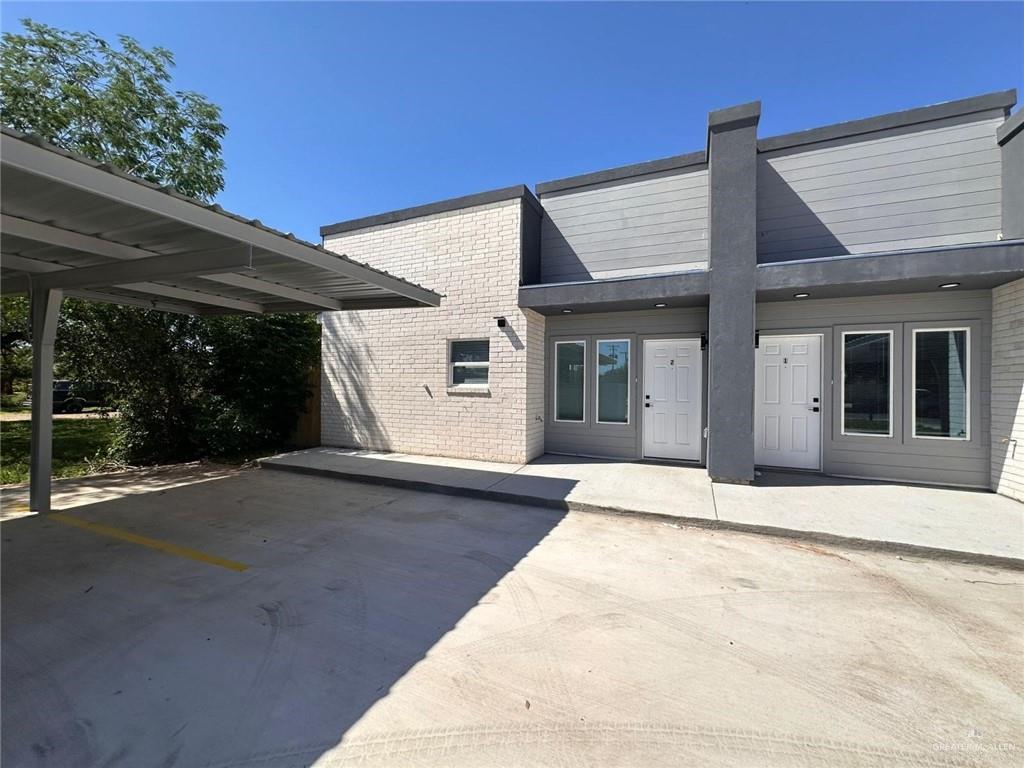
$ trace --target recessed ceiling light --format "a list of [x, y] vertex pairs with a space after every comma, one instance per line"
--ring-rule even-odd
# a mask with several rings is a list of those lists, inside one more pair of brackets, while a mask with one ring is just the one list
[[656, 303], [654, 306], [657, 308], [664, 308], [668, 306], [667, 303]]
[[564, 314], [569, 314], [573, 312], [573, 310], [571, 309], [565, 308], [567, 309], [563, 309], [560, 311]]
[[951, 282], [947, 283], [939, 284], [939, 288], [944, 289], [949, 289], [959, 287], [961, 284], [958, 282]]
[[797, 293], [793, 295], [793, 298], [798, 299], [808, 298], [811, 294], [804, 292], [800, 292], [802, 293]]

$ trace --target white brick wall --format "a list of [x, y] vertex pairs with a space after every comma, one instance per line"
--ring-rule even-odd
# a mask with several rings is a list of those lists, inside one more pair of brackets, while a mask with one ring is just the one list
[[992, 459], [992, 489], [1024, 502], [1024, 278], [993, 289], [992, 340], [992, 387], [991, 410]]
[[[543, 316], [518, 309], [521, 201], [516, 199], [330, 236], [324, 246], [427, 287], [445, 296], [439, 308], [407, 309], [325, 313], [323, 317], [322, 443], [328, 445], [511, 462], [525, 462], [542, 451], [543, 430], [543, 371]], [[490, 339], [490, 393], [484, 394], [457, 393], [448, 389], [447, 341], [461, 339]], [[503, 315], [509, 320], [506, 329], [499, 329], [493, 317]]]

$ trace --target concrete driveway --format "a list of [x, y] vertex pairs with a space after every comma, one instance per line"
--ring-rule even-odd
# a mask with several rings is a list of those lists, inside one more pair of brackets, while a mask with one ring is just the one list
[[551, 510], [258, 470], [80, 507], [50, 518], [24, 517], [3, 523], [3, 766], [32, 766], [552, 766], [923, 766], [1020, 764], [1024, 756], [1023, 581], [1020, 572], [823, 547], [741, 533], [689, 528], [648, 520]]

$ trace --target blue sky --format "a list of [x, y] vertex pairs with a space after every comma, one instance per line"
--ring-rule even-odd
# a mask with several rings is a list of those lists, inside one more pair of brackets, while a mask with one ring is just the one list
[[703, 148], [708, 110], [756, 99], [764, 102], [760, 134], [765, 136], [1008, 88], [1021, 88], [1024, 81], [1024, 3], [856, 4], [592, 4], [90, 3], [7, 3], [3, 5], [2, 29], [17, 29], [22, 17], [111, 37], [120, 32], [175, 52], [175, 87], [202, 92], [222, 107], [229, 132], [225, 142], [226, 186], [218, 200], [224, 207], [316, 241], [322, 224], [518, 183], [527, 184]]

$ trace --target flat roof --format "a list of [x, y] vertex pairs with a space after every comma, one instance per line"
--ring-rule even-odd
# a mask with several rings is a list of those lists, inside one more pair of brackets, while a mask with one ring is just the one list
[[[1010, 89], [948, 102], [904, 110], [757, 140], [758, 151], [764, 152], [788, 148], [947, 118], [1000, 109], [1007, 115], [1017, 99], [1016, 89]], [[525, 198], [539, 213], [544, 208], [524, 184], [508, 187], [322, 226], [319, 234], [323, 237], [519, 197]], [[708, 164], [707, 150], [703, 150], [581, 174], [535, 184], [536, 196], [545, 196], [588, 186], [687, 169], [697, 169]], [[761, 106], [759, 101], [709, 112], [709, 126], [737, 120], [756, 122]], [[1021, 128], [1021, 117], [1010, 118], [1014, 126], [1002, 130], [1014, 132]]]
[[375, 226], [391, 224], [445, 212], [521, 198], [538, 211], [542, 210], [540, 203], [525, 185], [515, 185], [426, 204], [344, 221], [322, 226], [320, 230], [321, 237], [325, 237]]
[[655, 160], [626, 165], [604, 170], [566, 177], [561, 179], [539, 183], [535, 187], [536, 193], [541, 196], [580, 187], [603, 183], [704, 165], [708, 162], [705, 149], [693, 152]]
[[884, 114], [761, 139], [758, 140], [758, 150], [764, 152], [859, 135], [884, 130], [909, 126], [920, 123], [1000, 109], [1007, 115], [1016, 102], [1017, 96], [1016, 88], [957, 100]]
[[441, 297], [431, 290], [241, 216], [52, 145], [38, 138], [3, 126], [0, 149], [0, 213], [0, 270], [4, 293], [24, 292], [37, 287], [59, 288], [71, 296], [197, 315], [439, 306]]

